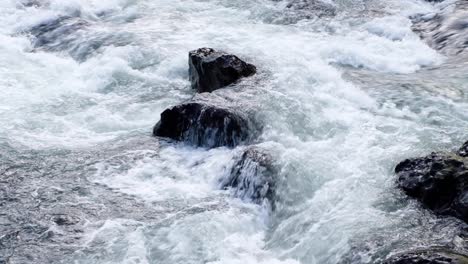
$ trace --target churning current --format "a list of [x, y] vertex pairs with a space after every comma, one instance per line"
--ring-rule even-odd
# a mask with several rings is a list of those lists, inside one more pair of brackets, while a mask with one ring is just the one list
[[[438, 13], [453, 10], [454, 0], [437, 3], [421, 0], [325, 0], [321, 1], [223, 0], [1, 0], [0, 5], [0, 185], [0, 263], [153, 264], [284, 264], [381, 263], [395, 254], [424, 247], [440, 247], [461, 243], [458, 235], [466, 226], [454, 218], [436, 216], [396, 188], [395, 165], [405, 158], [424, 155], [436, 150], [452, 151], [468, 139], [468, 64], [464, 52], [446, 52], [431, 45], [414, 30], [414, 19], [423, 16], [430, 19]], [[152, 130], [164, 110], [192, 98], [196, 93], [190, 86], [187, 61], [188, 51], [209, 47], [232, 53], [256, 65], [258, 74], [210, 94], [221, 102], [241, 103], [239, 108], [253, 109], [262, 129], [252, 142], [234, 147], [205, 148], [152, 136]], [[246, 149], [253, 146], [268, 152], [276, 171], [274, 204], [256, 203], [236, 194], [234, 189], [220, 187]]]

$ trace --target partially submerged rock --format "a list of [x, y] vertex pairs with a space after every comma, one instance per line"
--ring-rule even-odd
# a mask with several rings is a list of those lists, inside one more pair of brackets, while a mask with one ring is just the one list
[[80, 218], [79, 217], [65, 214], [60, 214], [58, 215], [54, 215], [56, 216], [52, 217], [52, 220], [56, 225], [61, 226], [69, 226], [74, 225], [80, 222]]
[[414, 24], [412, 29], [417, 33], [433, 48], [446, 55], [456, 55], [465, 52], [468, 46], [468, 1], [458, 1], [454, 8], [450, 5], [446, 7], [439, 13], [415, 17], [413, 20]]
[[123, 32], [98, 32], [90, 30], [91, 23], [81, 18], [79, 13], [66, 16], [60, 16], [43, 21], [36, 25], [29, 28], [22, 29], [19, 33], [29, 35], [35, 51], [39, 50], [43, 51], [56, 52], [66, 51], [74, 59], [80, 62], [84, 61], [97, 51], [108, 46], [122, 46], [130, 44], [133, 36], [129, 33]]
[[309, 12], [309, 16], [311, 17], [315, 15], [319, 17], [324, 16], [332, 16], [336, 15], [336, 7], [328, 2], [323, 1], [319, 0], [292, 0], [287, 4], [287, 8], [296, 10], [300, 10], [304, 12]]
[[243, 61], [236, 56], [222, 52], [209, 48], [200, 48], [200, 49], [189, 52], [189, 75], [192, 88], [197, 90], [200, 93], [213, 91], [231, 84], [237, 81], [241, 78], [250, 76], [256, 73], [256, 67]]
[[275, 186], [275, 180], [276, 170], [273, 164], [272, 157], [262, 149], [255, 147], [251, 147], [246, 150], [243, 153], [238, 159], [227, 177], [221, 179], [220, 185], [222, 189], [231, 189], [236, 197], [259, 204], [266, 202], [271, 204], [273, 201]]
[[233, 147], [243, 143], [249, 142], [257, 133], [259, 128], [253, 118], [248, 111], [241, 106], [234, 105], [224, 100], [200, 100], [200, 98], [196, 98], [192, 100], [175, 106], [164, 111], [161, 115], [161, 119], [155, 126], [153, 130], [153, 135], [161, 137], [165, 137], [180, 141], [184, 141], [194, 145], [212, 148], [222, 146]]
[[425, 206], [438, 214], [455, 216], [468, 223], [468, 170], [465, 164], [465, 158], [452, 153], [433, 153], [425, 157], [408, 159], [396, 165], [395, 171], [398, 177], [398, 185], [406, 194], [419, 200]]
[[61, 16], [56, 18], [47, 20], [42, 22], [35, 26], [25, 31], [25, 32], [30, 34], [33, 38], [33, 44], [35, 48], [43, 47], [47, 49], [54, 49], [58, 45], [60, 46], [67, 45], [67, 36], [80, 30], [89, 25], [89, 23], [78, 16], [77, 17], [71, 16]]
[[406, 253], [396, 256], [386, 261], [385, 264], [464, 264], [468, 263], [468, 257], [464, 255], [457, 253], [448, 251], [438, 250], [427, 250], [423, 251]]

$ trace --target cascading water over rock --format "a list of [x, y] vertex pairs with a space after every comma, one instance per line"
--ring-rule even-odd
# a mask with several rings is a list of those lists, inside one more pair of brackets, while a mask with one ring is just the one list
[[265, 202], [271, 204], [274, 202], [274, 195], [275, 183], [277, 175], [277, 170], [274, 166], [272, 157], [259, 147], [248, 147], [237, 160], [228, 175], [220, 180], [220, 186], [224, 189], [232, 189], [234, 196], [238, 197], [244, 200], [260, 204]]
[[240, 144], [252, 141], [259, 132], [260, 129], [252, 114], [243, 107], [219, 97], [208, 94], [204, 94], [196, 97], [188, 102], [175, 106], [164, 111], [161, 115], [161, 119], [155, 126], [153, 130], [153, 135], [161, 137], [167, 137], [175, 140], [187, 142], [196, 146], [201, 146], [211, 148], [223, 146], [234, 147]]

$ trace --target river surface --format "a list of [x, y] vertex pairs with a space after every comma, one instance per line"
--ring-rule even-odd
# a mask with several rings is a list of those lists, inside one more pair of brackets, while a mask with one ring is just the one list
[[[380, 263], [388, 257], [409, 249], [456, 244], [462, 224], [455, 219], [437, 217], [403, 195], [395, 186], [394, 166], [401, 160], [439, 150], [453, 151], [468, 139], [468, 60], [464, 55], [446, 56], [432, 49], [412, 31], [410, 18], [418, 14], [433, 14], [454, 0], [434, 5], [421, 0], [324, 0], [334, 13], [291, 9], [285, 1], [257, 0], [63, 0], [37, 1], [1, 0], [0, 5], [0, 258], [0, 263], [155, 264], [281, 264]], [[189, 99], [194, 95], [188, 80], [188, 51], [202, 47], [210, 47], [231, 52], [256, 65], [260, 73], [233, 86], [213, 93], [222, 97], [235, 98], [253, 106], [264, 130], [254, 143], [270, 152], [278, 169], [275, 209], [234, 198], [229, 190], [220, 190], [219, 185], [245, 147], [205, 149], [152, 137], [152, 128], [164, 109]], [[36, 26], [64, 17], [69, 25], [55, 35], [36, 33], [46, 29]]]

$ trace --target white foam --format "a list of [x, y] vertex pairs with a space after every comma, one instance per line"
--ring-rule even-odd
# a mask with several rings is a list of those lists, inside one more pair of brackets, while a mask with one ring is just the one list
[[204, 149], [196, 149], [184, 146], [178, 146], [174, 147], [166, 147], [157, 152], [157, 158], [153, 155], [136, 161], [129, 170], [122, 169], [130, 165], [128, 164], [114, 164], [113, 160], [105, 161], [97, 165], [98, 171], [94, 179], [98, 182], [103, 183], [111, 187], [119, 189], [123, 192], [138, 196], [142, 199], [150, 201], [165, 201], [173, 199], [181, 200], [206, 198], [217, 194], [216, 190], [217, 180], [222, 176], [232, 163], [233, 153], [227, 149], [215, 149], [208, 151]]

